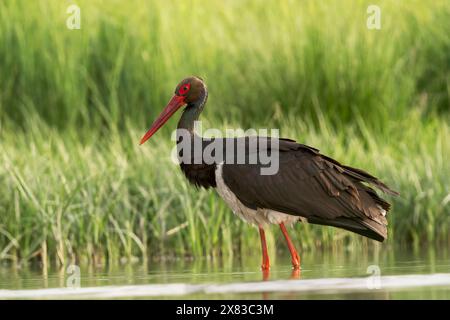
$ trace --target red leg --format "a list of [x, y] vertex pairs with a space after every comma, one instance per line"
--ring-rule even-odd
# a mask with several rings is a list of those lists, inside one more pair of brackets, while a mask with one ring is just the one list
[[262, 250], [262, 265], [261, 267], [263, 271], [271, 269], [270, 268], [270, 263], [269, 258], [266, 241], [265, 234], [265, 232], [263, 228], [259, 227], [259, 231], [260, 235]]
[[280, 227], [283, 234], [287, 242], [288, 247], [290, 251], [292, 259], [292, 264], [294, 269], [300, 269], [300, 258], [291, 240], [284, 224], [285, 223], [280, 223]]

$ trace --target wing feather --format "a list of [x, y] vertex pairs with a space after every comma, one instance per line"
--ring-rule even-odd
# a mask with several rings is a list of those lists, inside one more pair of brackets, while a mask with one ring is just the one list
[[261, 164], [223, 164], [223, 180], [242, 203], [251, 208], [263, 208], [304, 217], [313, 223], [331, 225], [348, 229], [381, 241], [385, 238], [387, 233], [386, 229], [387, 221], [384, 215], [389, 209], [389, 204], [367, 185], [372, 185], [389, 194], [398, 194], [373, 176], [361, 170], [342, 165], [334, 159], [321, 155], [317, 149], [305, 145], [299, 144], [292, 140], [280, 139], [279, 151], [279, 172], [274, 175], [260, 175]]

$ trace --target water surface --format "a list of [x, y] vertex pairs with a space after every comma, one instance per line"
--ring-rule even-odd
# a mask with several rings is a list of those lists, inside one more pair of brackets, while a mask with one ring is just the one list
[[50, 270], [46, 273], [38, 268], [4, 266], [0, 267], [0, 299], [48, 299], [107, 298], [130, 299], [134, 298], [193, 299], [384, 299], [450, 299], [450, 261], [446, 248], [430, 248], [413, 251], [409, 249], [397, 249], [381, 246], [374, 249], [346, 249], [303, 252], [302, 257], [302, 269], [299, 274], [292, 272], [288, 255], [282, 254], [272, 258], [272, 268], [269, 274], [263, 274], [259, 269], [259, 253], [242, 258], [177, 260], [117, 265], [112, 267], [98, 266], [80, 266], [79, 288], [72, 288], [78, 283], [66, 269]]

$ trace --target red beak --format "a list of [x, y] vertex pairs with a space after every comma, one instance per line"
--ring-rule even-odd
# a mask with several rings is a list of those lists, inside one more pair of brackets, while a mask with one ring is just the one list
[[184, 96], [174, 95], [171, 99], [167, 105], [158, 117], [154, 122], [151, 127], [147, 132], [141, 139], [140, 144], [141, 145], [149, 139], [158, 129], [162, 127], [175, 112], [185, 104], [186, 104]]

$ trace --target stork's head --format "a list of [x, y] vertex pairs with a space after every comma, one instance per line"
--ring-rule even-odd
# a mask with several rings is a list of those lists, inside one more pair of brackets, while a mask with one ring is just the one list
[[184, 79], [178, 84], [175, 90], [174, 95], [170, 100], [167, 105], [152, 125], [145, 135], [141, 138], [140, 144], [142, 144], [146, 141], [160, 128], [164, 125], [175, 112], [185, 105], [194, 107], [196, 106], [201, 107], [206, 99], [206, 86], [202, 79], [198, 77], [192, 76]]

